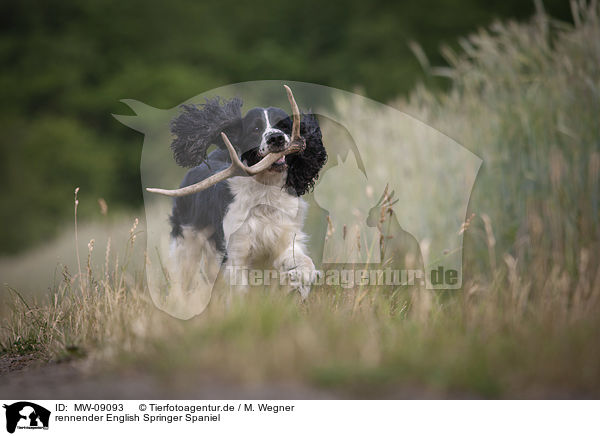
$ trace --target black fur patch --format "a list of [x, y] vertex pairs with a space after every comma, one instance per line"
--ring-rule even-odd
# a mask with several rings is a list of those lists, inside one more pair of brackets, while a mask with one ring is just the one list
[[[302, 152], [286, 156], [286, 162], [288, 165], [288, 173], [286, 182], [286, 186], [295, 194], [299, 196], [303, 195], [312, 189], [318, 178], [319, 172], [325, 164], [327, 160], [327, 153], [322, 141], [322, 135], [317, 118], [314, 114], [309, 113], [301, 115], [301, 122], [300, 135], [306, 139], [306, 149]], [[282, 121], [291, 124], [291, 120]]]
[[175, 137], [171, 146], [176, 163], [183, 167], [194, 167], [206, 161], [208, 148], [213, 144], [224, 146], [219, 136], [224, 130], [234, 145], [236, 137], [231, 137], [228, 131], [233, 131], [236, 124], [241, 124], [242, 118], [241, 114], [242, 100], [238, 98], [227, 100], [217, 97], [212, 99], [207, 99], [206, 103], [197, 105], [191, 104], [181, 106], [182, 112], [171, 121], [171, 131]]
[[[170, 217], [171, 228], [171, 238], [183, 237], [183, 226], [189, 226], [197, 230], [207, 230], [211, 232], [209, 238], [220, 252], [225, 252], [225, 244], [222, 223], [228, 207], [233, 198], [226, 181], [222, 181], [200, 192], [186, 196], [174, 198], [172, 213]], [[224, 170], [230, 165], [228, 152], [219, 148], [209, 154], [207, 162], [188, 171], [180, 187], [188, 186], [203, 180], [217, 172]]]

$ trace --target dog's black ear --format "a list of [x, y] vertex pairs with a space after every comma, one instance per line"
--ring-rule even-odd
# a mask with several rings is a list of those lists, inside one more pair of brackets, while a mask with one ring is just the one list
[[311, 113], [301, 115], [301, 120], [300, 135], [306, 139], [306, 148], [302, 153], [291, 154], [286, 157], [286, 162], [288, 165], [288, 173], [286, 183], [287, 187], [295, 194], [299, 196], [303, 195], [313, 188], [316, 181], [317, 181], [319, 172], [325, 164], [327, 160], [327, 154], [322, 141], [322, 133], [316, 116]]
[[181, 112], [171, 122], [171, 131], [174, 136], [171, 146], [176, 163], [183, 167], [195, 167], [206, 160], [208, 148], [213, 144], [224, 147], [219, 133], [225, 132], [234, 144], [237, 138], [231, 136], [242, 123], [241, 109], [243, 102], [238, 98], [227, 100], [217, 97], [212, 99], [207, 99], [205, 103], [197, 105], [191, 104], [181, 106]]

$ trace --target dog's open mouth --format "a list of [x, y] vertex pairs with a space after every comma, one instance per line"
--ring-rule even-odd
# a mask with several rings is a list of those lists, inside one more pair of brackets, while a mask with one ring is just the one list
[[286, 167], [285, 155], [284, 157], [283, 155], [280, 159], [273, 163], [269, 169], [271, 171], [279, 172], [283, 171]]

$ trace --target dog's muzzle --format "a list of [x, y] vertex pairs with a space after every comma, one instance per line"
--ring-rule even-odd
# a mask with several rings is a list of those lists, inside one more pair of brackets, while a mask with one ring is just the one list
[[266, 139], [266, 143], [268, 146], [270, 152], [277, 152], [282, 151], [285, 147], [287, 142], [284, 134], [280, 132], [275, 132], [270, 134]]

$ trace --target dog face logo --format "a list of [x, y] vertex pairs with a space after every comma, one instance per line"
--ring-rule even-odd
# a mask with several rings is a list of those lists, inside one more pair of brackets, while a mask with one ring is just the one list
[[6, 428], [9, 433], [14, 433], [17, 428], [22, 429], [48, 429], [50, 416], [51, 412], [43, 407], [31, 402], [20, 401], [9, 405], [2, 405], [6, 410]]

